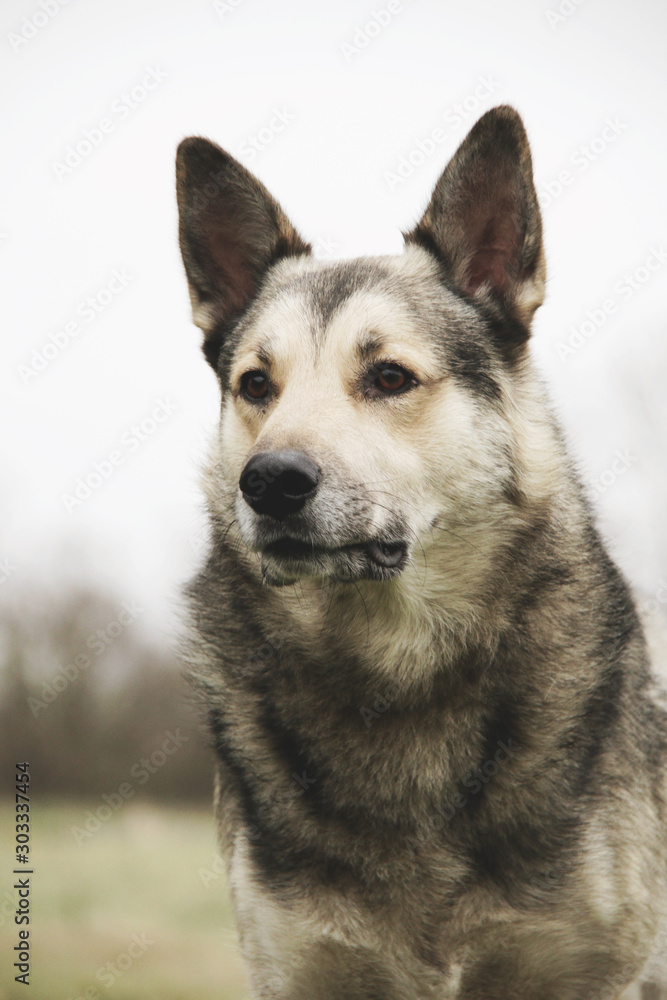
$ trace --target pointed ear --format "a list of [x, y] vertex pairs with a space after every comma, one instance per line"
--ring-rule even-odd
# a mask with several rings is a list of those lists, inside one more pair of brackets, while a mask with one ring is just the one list
[[543, 300], [545, 276], [540, 213], [533, 181], [530, 148], [521, 118], [512, 107], [500, 106], [488, 112], [476, 123], [440, 177], [424, 215], [413, 231], [405, 235], [406, 242], [421, 245], [435, 254], [443, 264], [447, 277], [466, 295], [495, 302], [524, 327], [525, 338], [534, 312]]
[[209, 362], [216, 368], [225, 327], [241, 315], [256, 294], [268, 268], [279, 259], [288, 255], [309, 253], [311, 248], [302, 239], [264, 186], [232, 156], [204, 138], [193, 137], [182, 140], [177, 149], [176, 170], [180, 245], [189, 286], [194, 322], [205, 332], [204, 351]]

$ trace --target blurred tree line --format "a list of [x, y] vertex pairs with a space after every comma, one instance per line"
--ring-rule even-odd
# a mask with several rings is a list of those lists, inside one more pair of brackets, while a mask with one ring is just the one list
[[[212, 793], [212, 762], [189, 690], [173, 651], [164, 649], [143, 627], [141, 607], [92, 589], [81, 589], [57, 595], [47, 593], [13, 594], [0, 607], [0, 791], [13, 792], [14, 765], [18, 761], [30, 761], [33, 795], [45, 798], [53, 796], [88, 799], [115, 792], [123, 782], [130, 782], [144, 796], [159, 799], [210, 802]], [[150, 780], [135, 780], [148, 771]], [[169, 753], [162, 751], [166, 740]]]

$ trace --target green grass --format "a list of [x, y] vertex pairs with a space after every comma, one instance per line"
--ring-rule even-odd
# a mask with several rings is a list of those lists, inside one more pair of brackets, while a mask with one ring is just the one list
[[[0, 999], [69, 1000], [86, 996], [85, 989], [96, 988], [98, 1000], [243, 1000], [249, 995], [237, 946], [224, 874], [215, 877], [206, 887], [199, 870], [214, 871], [216, 852], [212, 812], [127, 802], [78, 846], [71, 827], [84, 825], [87, 808], [98, 809], [100, 801], [90, 804], [60, 803], [33, 807], [31, 818], [31, 908], [30, 941], [32, 955], [30, 988], [14, 983], [12, 948], [19, 941], [13, 916], [0, 918]], [[13, 884], [14, 806], [3, 801], [0, 805], [1, 901]], [[97, 977], [97, 972], [126, 952], [134, 933], [152, 942], [111, 985]]]

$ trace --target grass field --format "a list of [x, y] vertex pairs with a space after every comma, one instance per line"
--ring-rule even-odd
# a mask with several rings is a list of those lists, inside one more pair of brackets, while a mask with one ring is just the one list
[[14, 806], [0, 802], [0, 842], [3, 846], [0, 929], [0, 997], [7, 1000], [78, 1000], [242, 1000], [249, 995], [237, 947], [224, 875], [217, 875], [214, 828], [211, 809], [200, 811], [127, 802], [78, 845], [71, 828], [84, 826], [88, 805], [71, 803], [34, 807], [31, 818], [31, 896], [30, 949], [32, 958], [29, 988], [14, 982], [12, 947], [19, 942], [13, 916], [16, 903], [11, 871], [14, 867]]

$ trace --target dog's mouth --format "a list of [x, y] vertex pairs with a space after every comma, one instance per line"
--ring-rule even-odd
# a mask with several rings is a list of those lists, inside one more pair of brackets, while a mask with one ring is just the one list
[[359, 543], [333, 548], [319, 547], [297, 539], [288, 537], [269, 543], [263, 552], [286, 561], [300, 561], [327, 557], [335, 554], [353, 553], [359, 551], [365, 551], [369, 557], [380, 566], [387, 568], [392, 568], [398, 566], [405, 556], [407, 547], [404, 542], [390, 542], [375, 540], [368, 543]]
[[261, 549], [262, 570], [265, 581], [273, 585], [283, 585], [291, 583], [304, 576], [324, 576], [340, 582], [350, 582], [361, 579], [386, 580], [399, 574], [407, 561], [408, 547], [406, 541], [377, 539], [349, 544], [338, 547], [324, 547], [288, 536], [270, 542]]

